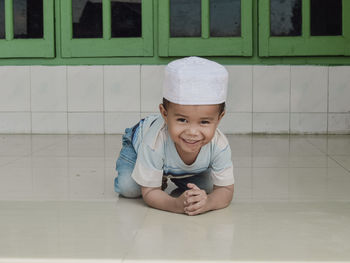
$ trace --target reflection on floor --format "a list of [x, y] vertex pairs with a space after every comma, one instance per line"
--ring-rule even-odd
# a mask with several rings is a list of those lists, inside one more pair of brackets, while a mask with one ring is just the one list
[[120, 198], [113, 192], [114, 166], [120, 147], [121, 135], [0, 135], [0, 262], [181, 262], [241, 262], [319, 262], [350, 261], [350, 136], [343, 135], [331, 136], [229, 135], [235, 167], [235, 199], [228, 208], [193, 217], [169, 213], [148, 208], [141, 199], [132, 200]]

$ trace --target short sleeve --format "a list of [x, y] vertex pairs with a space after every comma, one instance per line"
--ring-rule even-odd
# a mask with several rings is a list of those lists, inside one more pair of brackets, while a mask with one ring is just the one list
[[163, 159], [163, 155], [156, 151], [152, 149], [146, 144], [142, 143], [139, 148], [137, 159], [132, 175], [132, 178], [140, 185], [146, 187], [159, 187], [162, 185], [163, 167], [164, 160]]
[[211, 173], [214, 185], [221, 186], [226, 186], [234, 184], [234, 180], [233, 165], [231, 158], [231, 150], [229, 145], [227, 144], [225, 148], [220, 150], [218, 149], [215, 150], [211, 165]]

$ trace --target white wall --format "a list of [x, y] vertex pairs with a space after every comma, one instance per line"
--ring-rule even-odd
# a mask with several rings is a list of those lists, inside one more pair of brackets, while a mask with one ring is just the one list
[[[161, 85], [164, 66], [0, 66], [0, 133], [68, 133], [105, 134], [121, 133], [128, 127], [137, 122], [139, 118], [158, 110], [158, 106], [161, 101]], [[329, 67], [325, 66], [262, 66], [227, 66], [230, 76], [230, 84], [227, 103], [227, 113], [220, 128], [227, 133], [350, 133], [350, 66]]]

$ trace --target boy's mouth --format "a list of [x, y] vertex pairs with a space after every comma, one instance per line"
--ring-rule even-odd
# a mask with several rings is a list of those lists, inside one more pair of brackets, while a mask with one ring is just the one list
[[199, 140], [191, 140], [182, 138], [183, 141], [188, 144], [194, 145], [199, 142], [201, 141]]

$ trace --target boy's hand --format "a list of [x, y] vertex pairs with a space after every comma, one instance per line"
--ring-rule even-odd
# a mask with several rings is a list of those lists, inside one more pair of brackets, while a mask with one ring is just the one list
[[184, 212], [189, 215], [195, 215], [203, 213], [207, 211], [206, 206], [208, 201], [208, 197], [205, 190], [202, 190], [194, 184], [190, 183], [186, 186], [191, 189], [184, 192], [185, 201], [184, 202]]

